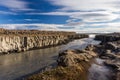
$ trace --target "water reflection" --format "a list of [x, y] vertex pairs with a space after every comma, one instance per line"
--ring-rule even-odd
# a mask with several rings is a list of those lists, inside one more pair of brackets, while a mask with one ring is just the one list
[[38, 71], [48, 66], [50, 66], [54, 64], [55, 66], [56, 62], [56, 58], [58, 54], [58, 52], [63, 50], [70, 49], [80, 49], [85, 48], [88, 44], [92, 43], [93, 44], [98, 44], [98, 42], [93, 40], [94, 39], [89, 38], [85, 38], [87, 39], [76, 40], [65, 45], [54, 47], [43, 49], [35, 50], [24, 52], [12, 54], [0, 56], [0, 80], [12, 80], [28, 74]]

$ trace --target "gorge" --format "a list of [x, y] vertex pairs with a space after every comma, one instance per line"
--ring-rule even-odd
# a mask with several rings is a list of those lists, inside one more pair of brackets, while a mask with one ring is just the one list
[[[94, 35], [82, 34], [77, 34], [74, 32], [67, 32], [59, 31], [61, 32], [30, 30], [9, 30], [1, 29], [0, 34], [0, 44], [1, 42], [0, 49], [1, 53], [0, 60], [0, 79], [3, 80], [55, 80], [84, 80], [119, 80], [119, 52], [119, 42], [120, 36], [119, 38], [119, 33], [109, 34]], [[2, 55], [2, 54], [6, 54], [7, 55]], [[95, 41], [94, 39], [95, 36]]]

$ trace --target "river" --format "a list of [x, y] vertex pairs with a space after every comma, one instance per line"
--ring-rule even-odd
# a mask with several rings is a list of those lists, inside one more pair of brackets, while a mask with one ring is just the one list
[[[91, 44], [95, 44], [93, 45], [100, 43], [97, 41], [93, 40], [93, 38], [83, 38], [85, 39], [81, 39], [75, 40], [74, 41], [67, 43], [69, 44], [54, 47], [42, 49], [34, 50], [18, 53], [11, 54], [5, 55], [0, 56], [0, 80], [16, 80], [20, 79], [25, 76], [28, 75], [35, 73], [39, 71], [41, 71], [49, 67], [53, 67], [57, 64], [56, 61], [59, 51], [62, 51], [68, 49], [84, 49], [87, 45]], [[91, 67], [89, 71], [91, 71], [94, 67], [96, 68], [94, 65], [96, 64], [92, 65], [93, 67]], [[89, 74], [92, 75], [94, 74]], [[90, 78], [92, 78], [91, 76]], [[95, 78], [94, 80], [96, 80]], [[102, 80], [104, 80], [103, 78]]]

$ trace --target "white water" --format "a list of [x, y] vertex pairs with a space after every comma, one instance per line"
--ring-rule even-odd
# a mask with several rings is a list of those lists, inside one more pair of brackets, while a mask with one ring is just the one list
[[90, 34], [89, 36], [90, 38], [94, 38], [95, 36], [95, 34]]

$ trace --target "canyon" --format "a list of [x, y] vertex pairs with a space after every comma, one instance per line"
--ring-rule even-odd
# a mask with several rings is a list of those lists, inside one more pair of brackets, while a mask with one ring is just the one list
[[[30, 30], [14, 30], [0, 29], [0, 45], [1, 65], [1, 75], [0, 79], [7, 80], [5, 79], [26, 80], [97, 80], [101, 80], [101, 78], [104, 80], [120, 80], [120, 33], [100, 34], [95, 35], [97, 36], [85, 34], [78, 34], [74, 32], [56, 31], [50, 31]], [[47, 67], [51, 66], [55, 64], [54, 68], [47, 69]], [[12, 55], [9, 53], [21, 53]], [[9, 56], [7, 55], [5, 56], [1, 54], [9, 54]], [[33, 72], [38, 71], [37, 74]], [[23, 66], [25, 70], [24, 72], [23, 70]], [[6, 72], [10, 73], [6, 74]], [[8, 77], [4, 77], [7, 75]], [[26, 67], [27, 65], [28, 69]], [[90, 38], [87, 37], [92, 37]], [[26, 54], [23, 53], [28, 53]], [[16, 77], [15, 75], [16, 72]]]

